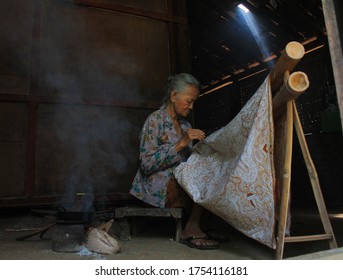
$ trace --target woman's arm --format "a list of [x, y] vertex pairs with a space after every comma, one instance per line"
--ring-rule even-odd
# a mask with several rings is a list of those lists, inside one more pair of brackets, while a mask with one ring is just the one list
[[172, 166], [177, 164], [189, 155], [189, 149], [188, 145], [183, 145], [177, 149], [177, 143], [173, 143], [168, 139], [168, 135], [164, 135], [163, 120], [155, 117], [154, 116], [150, 116], [145, 123], [140, 137], [140, 150], [141, 170], [147, 175], [155, 172]]

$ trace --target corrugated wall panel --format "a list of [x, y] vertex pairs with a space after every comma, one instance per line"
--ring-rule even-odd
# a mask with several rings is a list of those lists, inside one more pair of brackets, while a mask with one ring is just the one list
[[144, 102], [160, 101], [161, 89], [169, 72], [168, 27], [166, 22], [143, 17], [91, 8], [74, 6], [54, 1], [48, 3], [44, 6], [42, 20], [40, 61], [41, 65], [41, 94], [66, 95], [85, 97], [108, 98]]
[[0, 92], [9, 94], [18, 93], [27, 94], [29, 90], [29, 70], [31, 50], [32, 32], [32, 19], [33, 5], [31, 0], [15, 0], [13, 1], [1, 1], [0, 16], [0, 66]]
[[0, 197], [13, 197], [22, 196], [24, 193], [25, 165], [26, 141], [27, 117], [27, 105], [22, 103], [0, 102], [0, 158], [1, 156], [0, 165]]

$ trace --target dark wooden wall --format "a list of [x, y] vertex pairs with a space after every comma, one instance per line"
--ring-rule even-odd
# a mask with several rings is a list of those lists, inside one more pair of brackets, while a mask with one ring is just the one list
[[91, 192], [100, 201], [125, 199], [138, 165], [138, 135], [146, 116], [161, 104], [163, 86], [170, 73], [190, 70], [188, 31], [184, 1], [158, 0], [21, 0], [0, 0], [0, 201], [0, 207], [51, 204], [61, 202], [77, 192]]

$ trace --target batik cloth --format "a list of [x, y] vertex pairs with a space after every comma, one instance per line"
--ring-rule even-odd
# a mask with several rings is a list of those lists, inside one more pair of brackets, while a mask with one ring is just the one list
[[173, 122], [165, 106], [162, 107], [148, 116], [143, 126], [140, 136], [140, 167], [135, 176], [130, 193], [136, 197], [149, 204], [157, 207], [164, 208], [165, 206], [167, 191], [167, 185], [171, 177], [176, 166], [188, 158], [192, 151], [192, 144], [178, 152], [176, 151], [175, 144], [181, 139], [183, 134], [191, 127], [190, 123], [184, 119], [179, 119], [181, 130], [181, 134], [177, 133], [174, 127]]
[[272, 100], [269, 80], [269, 76], [233, 120], [229, 124], [210, 135], [204, 140], [195, 145], [193, 153], [186, 162], [180, 164], [174, 171], [175, 178], [194, 201], [218, 216], [246, 235], [270, 247], [275, 248], [274, 228], [275, 222], [273, 144], [273, 133]]

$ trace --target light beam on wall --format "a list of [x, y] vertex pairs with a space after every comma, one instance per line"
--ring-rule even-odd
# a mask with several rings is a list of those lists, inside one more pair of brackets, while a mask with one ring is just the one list
[[251, 11], [249, 9], [242, 4], [239, 4], [238, 7], [239, 8], [245, 12], [245, 13], [249, 13]]
[[[264, 58], [265, 57], [269, 57], [270, 55], [267, 45], [263, 38], [259, 29], [259, 25], [254, 16], [244, 5], [240, 4], [237, 6], [241, 12], [241, 14], [256, 42]], [[269, 66], [271, 66], [272, 62], [268, 62]], [[244, 7], [248, 12], [247, 12], [242, 8]]]

